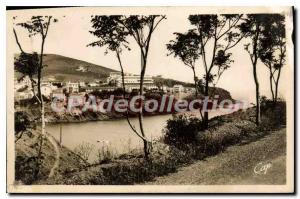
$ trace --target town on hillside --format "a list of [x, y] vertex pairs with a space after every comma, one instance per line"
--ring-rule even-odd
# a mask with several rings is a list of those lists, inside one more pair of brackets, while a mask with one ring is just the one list
[[[88, 94], [95, 92], [100, 92], [104, 91], [112, 92], [122, 88], [122, 77], [121, 72], [110, 72], [109, 76], [107, 77], [105, 81], [99, 79], [95, 79], [89, 82], [85, 81], [61, 81], [57, 80], [54, 76], [50, 76], [42, 80], [41, 85], [41, 92], [44, 97], [50, 100], [55, 98], [64, 99], [68, 96], [73, 95], [80, 96], [84, 97], [87, 93]], [[184, 86], [180, 84], [176, 84], [172, 87], [165, 85], [158, 85], [155, 81], [153, 76], [145, 75], [143, 84], [145, 92], [160, 93], [168, 94], [169, 95], [173, 95], [178, 98], [182, 98], [191, 95], [195, 92], [195, 88], [191, 87]], [[16, 103], [21, 102], [23, 100], [28, 100], [33, 98], [35, 93], [37, 93], [37, 88], [31, 84], [38, 81], [37, 79], [33, 79], [33, 83], [28, 76], [26, 76], [19, 79], [14, 78], [14, 97]], [[126, 92], [130, 93], [139, 91], [140, 83], [140, 75], [125, 73], [124, 78]]]

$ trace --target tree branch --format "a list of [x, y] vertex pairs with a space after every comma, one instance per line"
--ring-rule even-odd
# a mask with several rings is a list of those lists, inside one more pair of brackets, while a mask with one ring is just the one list
[[[229, 28], [223, 33], [219, 36], [217, 37], [217, 41], [219, 39], [229, 32], [232, 28], [236, 26], [237, 22], [238, 23], [242, 16], [242, 14], [240, 15], [239, 16], [231, 25], [229, 23]], [[229, 21], [230, 23], [230, 20]]]
[[13, 29], [14, 34], [16, 41], [16, 42], [19, 48], [22, 53], [25, 53], [21, 46], [21, 44], [19, 42], [17, 34], [14, 28]]

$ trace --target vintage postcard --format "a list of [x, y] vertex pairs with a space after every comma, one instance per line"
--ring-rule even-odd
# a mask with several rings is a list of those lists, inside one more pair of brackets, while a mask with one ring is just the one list
[[294, 193], [294, 74], [293, 7], [79, 7], [20, 9], [7, 7], [7, 166], [7, 192], [12, 193]]

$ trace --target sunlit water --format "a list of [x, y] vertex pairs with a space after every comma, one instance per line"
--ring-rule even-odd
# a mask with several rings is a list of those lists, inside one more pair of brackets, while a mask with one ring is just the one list
[[[89, 160], [92, 161], [96, 160], [97, 156], [97, 150], [108, 146], [110, 150], [117, 154], [125, 153], [133, 149], [138, 148], [142, 148], [142, 142], [140, 138], [131, 130], [125, 118], [120, 120], [104, 121], [95, 121], [79, 123], [50, 124], [48, 124], [46, 128], [48, 133], [52, 135], [58, 140], [60, 140], [60, 125], [62, 125], [62, 144], [66, 147], [72, 150], [77, 146], [84, 142], [94, 145], [93, 151]], [[172, 114], [168, 115], [160, 115], [156, 116], [144, 117], [144, 129], [148, 139], [153, 140], [158, 138], [163, 135], [163, 130], [167, 123], [168, 119], [172, 118]], [[209, 114], [210, 118], [220, 115], [231, 113], [226, 110], [212, 110]], [[138, 118], [130, 118], [132, 123], [138, 130]], [[194, 113], [188, 112], [186, 114], [199, 116], [199, 112]]]

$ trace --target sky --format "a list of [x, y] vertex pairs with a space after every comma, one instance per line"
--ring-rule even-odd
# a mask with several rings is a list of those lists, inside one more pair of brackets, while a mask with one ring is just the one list
[[[44, 15], [49, 14], [58, 19], [58, 22], [51, 24], [45, 46], [45, 53], [57, 54], [89, 62], [114, 69], [119, 70], [118, 60], [112, 52], [105, 55], [105, 48], [95, 47], [87, 47], [88, 44], [98, 39], [89, 33], [91, 26], [90, 20], [92, 14], [108, 14], [109, 7], [99, 13], [97, 9], [92, 10], [77, 8], [78, 9], [56, 9], [36, 11], [12, 11], [8, 13], [8, 32], [11, 36], [10, 39], [14, 39], [11, 29], [15, 27], [17, 33], [21, 44], [24, 50], [28, 52], [33, 51], [40, 51], [40, 40], [37, 36], [29, 38], [27, 33], [24, 29], [14, 26], [12, 22], [12, 16], [17, 16], [16, 22], [25, 21], [31, 16], [38, 14]], [[168, 52], [165, 45], [172, 39], [175, 39], [173, 32], [185, 32], [192, 27], [187, 18], [190, 13], [186, 10], [174, 9], [171, 11], [167, 10], [166, 15], [167, 19], [162, 21], [154, 32], [150, 43], [150, 47], [146, 72], [147, 75], [161, 75], [165, 78], [170, 78], [187, 82], [193, 82], [193, 75], [192, 70], [183, 64], [179, 59], [172, 56], [167, 56]], [[252, 67], [249, 55], [244, 49], [244, 45], [247, 41], [243, 40], [237, 45], [231, 51], [234, 62], [229, 69], [225, 71], [217, 86], [228, 90], [235, 99], [255, 101], [255, 87]], [[131, 51], [124, 51], [121, 56], [125, 72], [140, 74], [140, 53], [133, 39], [129, 39]], [[270, 97], [270, 93], [269, 74], [266, 66], [259, 62], [258, 65], [258, 74], [260, 85], [261, 94]], [[279, 96], [285, 97], [285, 92], [289, 85], [286, 80], [290, 77], [288, 66], [282, 69], [282, 76], [280, 81]], [[204, 71], [200, 61], [196, 64], [196, 72], [198, 77], [203, 77]], [[109, 13], [118, 14], [122, 13], [135, 12], [128, 9], [116, 10], [110, 9]], [[19, 52], [16, 42], [10, 42], [11, 46], [7, 47], [14, 53]], [[207, 56], [210, 57], [211, 53], [207, 49]]]

